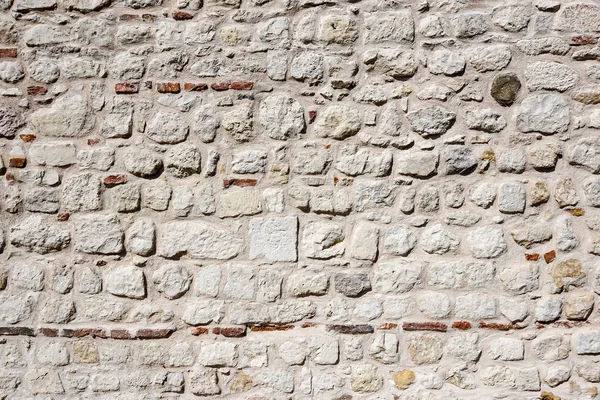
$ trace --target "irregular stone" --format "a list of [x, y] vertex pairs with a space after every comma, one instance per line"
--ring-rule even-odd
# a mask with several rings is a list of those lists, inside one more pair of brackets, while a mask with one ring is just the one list
[[355, 210], [361, 212], [373, 208], [377, 208], [385, 206], [389, 206], [393, 204], [395, 197], [393, 190], [394, 189], [385, 182], [377, 181], [360, 181], [355, 186]]
[[394, 293], [398, 294], [410, 291], [417, 283], [424, 267], [425, 263], [417, 261], [403, 259], [399, 258], [383, 262], [376, 263], [374, 267], [373, 278], [373, 288], [376, 292], [383, 293]]
[[60, 228], [43, 217], [36, 215], [32, 215], [22, 219], [16, 224], [11, 227], [9, 233], [10, 243], [17, 247], [23, 247], [29, 250], [42, 254], [59, 251], [68, 246], [71, 240], [70, 233], [66, 230]]
[[505, 72], [497, 75], [493, 78], [490, 92], [492, 97], [502, 106], [509, 106], [513, 104], [517, 96], [521, 86], [521, 82], [516, 74], [512, 72]]
[[116, 296], [125, 297], [135, 299], [142, 299], [146, 297], [146, 284], [144, 274], [141, 269], [134, 266], [119, 266], [111, 269], [105, 275], [106, 290], [110, 293]]
[[37, 60], [28, 65], [28, 73], [31, 78], [36, 81], [42, 83], [46, 84], [50, 84], [55, 82], [59, 79], [60, 75], [60, 69], [58, 65], [51, 61], [41, 59], [43, 60]]
[[188, 134], [188, 128], [184, 120], [180, 115], [175, 113], [158, 111], [148, 123], [146, 134], [151, 140], [161, 144], [173, 144], [181, 142], [185, 140]]
[[526, 248], [531, 248], [532, 244], [542, 243], [551, 239], [552, 237], [552, 229], [546, 224], [542, 224], [527, 223], [518, 226], [510, 232], [516, 243]]
[[364, 44], [391, 42], [397, 43], [402, 41], [411, 42], [414, 40], [414, 22], [411, 13], [407, 10], [402, 11], [388, 12], [375, 12], [367, 15], [365, 19], [365, 31]]
[[279, 94], [266, 97], [261, 104], [259, 110], [259, 122], [264, 128], [266, 133], [270, 138], [280, 140], [286, 140], [292, 138], [296, 138], [305, 131], [304, 110], [300, 103], [290, 96], [286, 94]]
[[231, 169], [233, 173], [242, 174], [247, 174], [264, 173], [267, 162], [267, 153], [261, 150], [249, 150], [245, 151], [239, 152], [233, 154], [232, 167]]
[[498, 205], [499, 211], [505, 213], [523, 213], [526, 205], [526, 195], [524, 187], [517, 183], [506, 183], [500, 186], [498, 200], [499, 198]]
[[446, 164], [446, 174], [466, 174], [472, 171], [478, 165], [478, 161], [470, 147], [455, 145], [451, 145], [446, 148], [443, 153], [443, 157]]
[[325, 43], [331, 44], [331, 43], [344, 45], [350, 44], [357, 40], [359, 35], [357, 24], [355, 20], [348, 16], [340, 15], [330, 15], [321, 19], [321, 29], [320, 36]]
[[516, 42], [517, 48], [526, 55], [534, 56], [542, 54], [564, 55], [568, 53], [570, 49], [569, 43], [566, 41], [558, 37], [541, 37], [539, 38], [523, 39]]
[[524, 348], [523, 341], [518, 339], [505, 337], [506, 338], [498, 338], [494, 340], [490, 343], [490, 354], [492, 358], [496, 360], [509, 361], [516, 361], [523, 360], [524, 356]]
[[499, 5], [492, 10], [492, 22], [509, 32], [518, 32], [524, 29], [528, 26], [533, 10], [530, 5], [512, 4]]
[[442, 225], [438, 223], [426, 229], [421, 236], [421, 246], [424, 251], [430, 254], [434, 254], [441, 255], [449, 252], [453, 253], [456, 252], [460, 243], [460, 239], [450, 232], [445, 229]]
[[396, 48], [382, 49], [377, 50], [377, 60], [375, 65], [381, 69], [384, 74], [395, 79], [400, 79], [413, 76], [417, 71], [418, 67], [415, 61], [413, 50], [406, 49], [401, 47]]
[[373, 365], [369, 364], [360, 364], [352, 366], [351, 383], [352, 391], [359, 393], [368, 393], [377, 392], [383, 384], [383, 380], [379, 372], [379, 369]]
[[157, 254], [163, 257], [170, 258], [185, 254], [193, 258], [206, 259], [216, 259], [225, 260], [230, 259], [236, 256], [242, 251], [243, 241], [238, 237], [226, 231], [202, 221], [196, 220], [188, 220], [184, 221], [174, 221], [159, 226], [158, 232]]
[[216, 213], [219, 218], [227, 218], [236, 217], [242, 215], [254, 215], [260, 213], [262, 209], [262, 205], [259, 192], [253, 188], [244, 188], [232, 187], [226, 191], [219, 193]]
[[184, 295], [189, 289], [192, 279], [190, 273], [178, 263], [167, 263], [169, 264], [164, 264], [154, 272], [152, 278], [153, 282], [157, 287], [158, 292], [162, 294], [169, 299], [176, 299]]
[[576, 259], [569, 259], [556, 263], [552, 263], [548, 271], [551, 278], [550, 289], [552, 293], [556, 293], [567, 292], [576, 287], [579, 287], [585, 284], [586, 280], [586, 273], [584, 272], [580, 261]]
[[123, 232], [120, 226], [118, 218], [114, 215], [92, 214], [94, 215], [82, 215], [77, 217], [74, 222], [75, 234], [74, 233], [75, 250], [90, 254], [119, 254], [123, 249]]
[[513, 149], [502, 152], [496, 159], [498, 170], [505, 173], [515, 173], [519, 174], [524, 172], [526, 167], [527, 161], [527, 157], [525, 151], [522, 149]]
[[95, 123], [95, 119], [88, 106], [87, 99], [82, 95], [65, 95], [55, 100], [50, 107], [39, 109], [30, 115], [30, 120], [36, 132], [52, 137], [59, 137], [78, 138], [87, 135], [92, 129]]
[[281, 217], [279, 218], [255, 218], [249, 221], [250, 249], [249, 259], [264, 257], [270, 261], [297, 261], [297, 246], [298, 222], [296, 217]]
[[538, 337], [532, 341], [532, 347], [537, 357], [542, 360], [549, 361], [556, 361], [564, 359], [568, 357], [571, 349], [570, 342], [565, 336], [553, 334], [555, 335], [546, 335]]
[[419, 110], [407, 113], [407, 117], [413, 130], [417, 132], [425, 138], [434, 136], [438, 136], [447, 132], [453, 125], [456, 118], [456, 114], [441, 107], [437, 106], [430, 106]]
[[581, 166], [593, 173], [596, 174], [600, 173], [600, 138], [594, 137], [580, 138], [571, 148], [569, 156], [569, 163], [573, 165]]
[[571, 3], [561, 7], [561, 9], [554, 22], [554, 28], [560, 30], [567, 31], [590, 32], [596, 32], [600, 31], [600, 24], [599, 20], [600, 16], [600, 9], [597, 5], [585, 3]]
[[474, 188], [471, 193], [471, 201], [480, 207], [484, 208], [488, 208], [492, 205], [496, 198], [496, 188], [488, 183], [481, 183]]
[[566, 131], [570, 122], [570, 114], [568, 105], [562, 96], [551, 94], [534, 94], [524, 99], [522, 102], [516, 118], [517, 128], [523, 132], [538, 132], [548, 134], [560, 133]]
[[[176, 177], [179, 178], [184, 178], [200, 172], [201, 170], [201, 152], [197, 147], [188, 143], [181, 143], [170, 148], [165, 157], [165, 169]], [[152, 172], [156, 167], [157, 158], [151, 157], [145, 161], [150, 162], [138, 169], [145, 169], [146, 172]]]
[[538, 267], [534, 264], [521, 265], [515, 264], [504, 268], [503, 268], [499, 275], [500, 280], [504, 288], [508, 291], [518, 294], [522, 294], [530, 292], [538, 288], [539, 284], [539, 272]]
[[301, 250], [307, 258], [323, 259], [327, 259], [344, 254], [345, 249], [344, 242], [345, 237], [342, 229], [336, 224], [332, 223], [312, 221], [308, 223], [303, 228], [301, 244]]
[[578, 203], [578, 194], [574, 184], [571, 178], [564, 178], [559, 181], [556, 186], [555, 191], [554, 197], [560, 207], [573, 206]]
[[476, 71], [481, 72], [500, 70], [504, 68], [510, 63], [512, 57], [509, 46], [503, 45], [495, 45], [489, 46], [490, 45], [482, 47], [476, 47], [472, 49], [469, 54], [469, 61], [470, 63]]
[[136, 176], [143, 177], [150, 177], [158, 173], [161, 169], [163, 164], [161, 158], [155, 153], [147, 149], [135, 148], [130, 147], [124, 151], [122, 158], [125, 169], [130, 173]]
[[571, 68], [561, 63], [540, 61], [528, 65], [525, 72], [526, 85], [530, 91], [543, 90], [555, 90], [561, 92], [565, 91], [576, 86], [579, 81], [579, 76], [577, 72]]
[[421, 178], [426, 178], [434, 174], [437, 170], [439, 156], [437, 152], [423, 151], [414, 151], [409, 151], [401, 152], [397, 155], [396, 162], [396, 166], [398, 173]]
[[431, 364], [438, 362], [442, 356], [442, 351], [441, 340], [435, 336], [428, 334], [423, 334], [425, 335], [413, 336], [409, 342], [409, 351], [411, 359], [416, 365]]
[[317, 136], [325, 138], [332, 138], [338, 140], [344, 139], [354, 135], [361, 129], [361, 119], [359, 111], [345, 106], [330, 106], [319, 115], [314, 127], [314, 131]]
[[508, 247], [504, 239], [504, 236], [502, 228], [495, 226], [487, 226], [476, 228], [468, 233], [467, 240], [469, 247], [475, 258], [496, 258], [506, 252]]
[[371, 291], [371, 284], [368, 274], [347, 274], [339, 273], [334, 275], [334, 282], [335, 288], [337, 292], [349, 297], [359, 297], [365, 293]]
[[489, 27], [489, 14], [478, 12], [470, 12], [466, 13], [458, 14], [451, 19], [451, 23], [457, 38], [468, 38], [480, 35], [488, 31]]
[[428, 58], [428, 65], [429, 71], [433, 74], [443, 74], [447, 76], [451, 76], [460, 74], [464, 71], [466, 63], [465, 57], [458, 53], [445, 49], [437, 49], [432, 52]]

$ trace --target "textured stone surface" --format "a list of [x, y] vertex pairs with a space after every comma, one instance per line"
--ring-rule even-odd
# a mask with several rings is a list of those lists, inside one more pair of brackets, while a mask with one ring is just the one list
[[600, 178], [600, 66], [600, 6], [591, 0], [508, 2], [449, 0], [409, 1], [129, 0], [0, 0], [0, 399], [172, 399], [176, 398], [295, 399], [593, 399], [600, 381], [600, 334], [596, 296], [600, 293]]

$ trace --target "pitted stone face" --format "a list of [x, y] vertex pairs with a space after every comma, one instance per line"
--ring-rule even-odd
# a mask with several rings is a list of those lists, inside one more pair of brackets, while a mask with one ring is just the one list
[[593, 399], [600, 381], [600, 328], [596, 298], [600, 291], [600, 130], [600, 4], [585, 0], [520, 2], [411, 0], [404, 1], [276, 0], [0, 0], [0, 399], [119, 398], [368, 399], [498, 398]]

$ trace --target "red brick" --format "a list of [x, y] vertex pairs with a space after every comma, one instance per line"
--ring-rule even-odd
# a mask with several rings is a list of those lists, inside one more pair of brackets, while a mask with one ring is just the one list
[[398, 324], [394, 323], [383, 323], [376, 329], [381, 330], [390, 330], [394, 329], [398, 327]]
[[97, 328], [82, 328], [78, 329], [74, 329], [72, 337], [78, 337], [76, 338], [82, 337], [89, 336], [93, 338], [108, 338], [107, 333], [103, 330], [105, 329]]
[[555, 250], [552, 250], [544, 254], [544, 259], [546, 263], [550, 263], [551, 262], [556, 258], [556, 254]]
[[197, 336], [205, 334], [208, 334], [209, 331], [208, 328], [200, 327], [196, 327], [198, 328], [194, 328], [191, 332], [192, 335]]
[[438, 331], [443, 332], [447, 331], [447, 325], [443, 323], [437, 322], [404, 322], [402, 325], [403, 330], [408, 331]]
[[179, 21], [184, 20], [188, 20], [193, 19], [194, 15], [190, 13], [183, 11], [174, 11], [172, 14], [173, 19]]
[[26, 165], [26, 159], [19, 157], [17, 158], [10, 158], [9, 161], [9, 167], [18, 168], [24, 168]]
[[17, 48], [3, 48], [1, 49], [0, 50], [0, 57], [7, 58], [16, 58], [17, 56]]
[[314, 110], [310, 110], [308, 113], [309, 119], [309, 123], [315, 122], [313, 121], [315, 120], [317, 113], [318, 112]]
[[524, 327], [517, 324], [496, 323], [492, 323], [480, 322], [479, 327], [483, 329], [487, 329], [505, 331], [518, 329], [522, 329]]
[[187, 82], [185, 83], [184, 84], [184, 90], [187, 91], [203, 91], [208, 89], [208, 85], [204, 83], [191, 83]]
[[571, 45], [577, 46], [582, 45], [596, 44], [599, 40], [595, 37], [590, 35], [577, 35], [572, 37], [571, 38]]
[[59, 335], [59, 330], [54, 328], [49, 328], [43, 327], [39, 330], [41, 335], [48, 337], [58, 337]]
[[27, 327], [18, 327], [13, 326], [9, 327], [0, 327], [0, 336], [35, 336], [35, 333], [34, 329]]
[[262, 332], [281, 331], [285, 331], [290, 330], [294, 328], [294, 325], [253, 325], [249, 327], [252, 332]]
[[22, 141], [25, 142], [32, 142], [36, 139], [36, 135], [32, 134], [20, 134], [19, 136]]
[[256, 179], [251, 179], [245, 178], [243, 179], [233, 178], [231, 179], [224, 179], [223, 182], [223, 186], [224, 188], [228, 188], [231, 186], [245, 187], [254, 186], [258, 183]]
[[238, 82], [232, 82], [230, 88], [236, 90], [251, 90], [253, 86], [253, 82], [242, 82], [236, 81]]
[[160, 93], [179, 93], [180, 91], [180, 84], [177, 82], [167, 82], [163, 83], [157, 83], [157, 91]]
[[17, 179], [12, 173], [8, 172], [5, 175], [5, 179], [10, 182], [11, 181], [17, 181]]
[[87, 144], [90, 146], [92, 146], [96, 145], [100, 143], [100, 139], [94, 138], [87, 140]]
[[140, 339], [159, 339], [168, 338], [174, 331], [173, 329], [169, 329], [165, 328], [161, 329], [155, 328], [143, 328], [136, 331], [135, 338]]
[[67, 212], [62, 213], [58, 214], [57, 219], [58, 221], [63, 222], [68, 221], [70, 216], [71, 215]]
[[123, 184], [127, 182], [127, 179], [125, 175], [120, 174], [116, 174], [114, 175], [110, 175], [105, 177], [103, 181], [104, 185], [109, 187], [118, 185]]
[[114, 329], [110, 331], [110, 338], [114, 339], [123, 340], [134, 339], [137, 337], [134, 335], [132, 335], [130, 331], [125, 329]]
[[53, 337], [58, 337], [58, 329], [54, 328], [40, 328], [40, 334], [44, 335], [42, 336]]
[[374, 332], [374, 328], [370, 325], [366, 324], [352, 325], [343, 325], [331, 324], [327, 326], [327, 330], [342, 334], [369, 334]]
[[214, 334], [219, 334], [223, 336], [228, 337], [237, 338], [246, 336], [246, 328], [244, 327], [226, 327], [224, 328], [214, 328], [213, 331]]
[[467, 321], [456, 321], [452, 323], [452, 328], [462, 330], [467, 330], [471, 328], [471, 324]]
[[539, 258], [539, 254], [537, 253], [525, 253], [525, 259], [528, 261], [537, 261]]
[[47, 89], [43, 86], [28, 86], [27, 89], [27, 94], [30, 95], [43, 95], [47, 93]]
[[219, 83], [215, 83], [211, 84], [211, 88], [216, 91], [225, 91], [229, 89], [230, 87], [230, 83], [226, 82], [223, 82]]
[[308, 323], [303, 323], [301, 326], [301, 328], [312, 328], [317, 326], [317, 324], [316, 323], [306, 322]]
[[138, 83], [128, 82], [121, 82], [123, 83], [119, 83], [115, 84], [115, 92], [118, 94], [134, 94], [139, 92], [139, 87]]

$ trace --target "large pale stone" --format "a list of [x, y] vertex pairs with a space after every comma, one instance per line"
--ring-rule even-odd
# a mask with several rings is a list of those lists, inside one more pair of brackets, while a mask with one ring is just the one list
[[75, 232], [74, 236], [75, 248], [78, 251], [91, 254], [115, 254], [120, 253], [123, 249], [123, 232], [120, 226], [118, 218], [114, 215], [93, 214], [79, 216], [75, 219], [74, 224]]
[[548, 134], [560, 133], [566, 131], [570, 122], [570, 113], [568, 105], [566, 101], [562, 96], [554, 94], [535, 94], [524, 99], [517, 113], [516, 120], [517, 128], [523, 132], [538, 132]]
[[305, 130], [304, 110], [300, 103], [288, 94], [278, 94], [272, 95], [264, 99], [259, 108], [259, 121], [265, 130], [266, 134], [272, 139], [285, 140], [296, 137]]
[[42, 135], [57, 137], [68, 137], [75, 138], [84, 136], [88, 134], [94, 126], [95, 122], [95, 118], [90, 111], [86, 97], [82, 95], [66, 95], [59, 98], [53, 103], [51, 107], [40, 109], [31, 114], [30, 119], [35, 130]]
[[373, 287], [374, 291], [385, 294], [396, 294], [408, 292], [418, 283], [421, 273], [426, 264], [423, 262], [399, 258], [383, 262], [379, 262], [374, 266], [373, 279]]
[[249, 222], [250, 250], [249, 259], [265, 257], [269, 261], [297, 261], [297, 246], [298, 222], [296, 217], [279, 217], [277, 218], [257, 218], [253, 219]]

